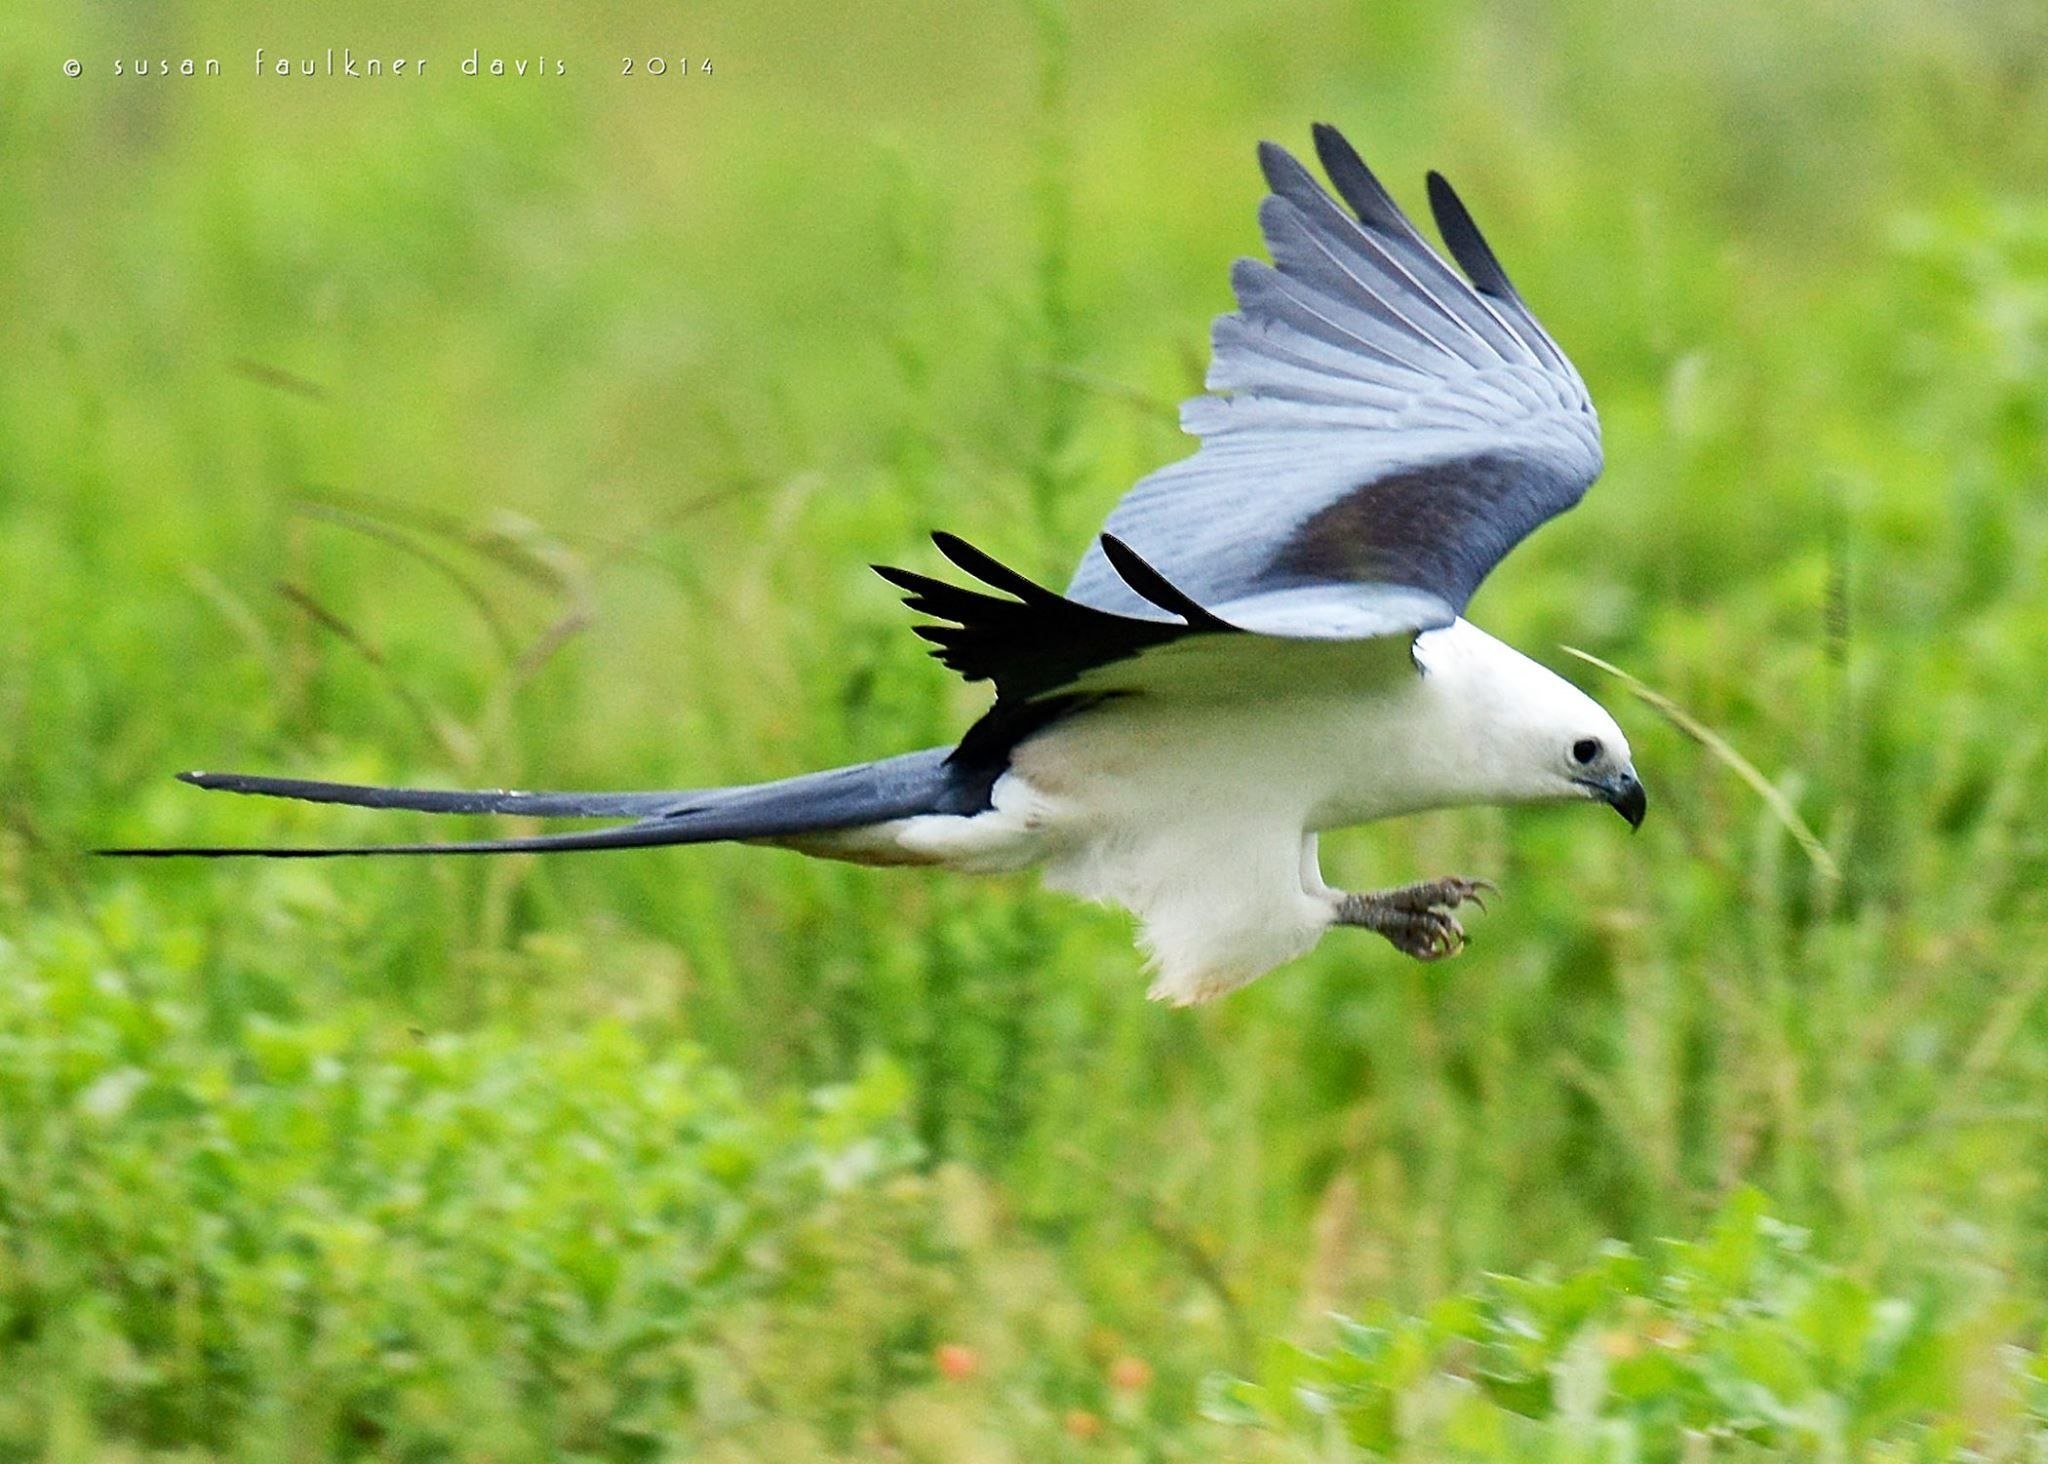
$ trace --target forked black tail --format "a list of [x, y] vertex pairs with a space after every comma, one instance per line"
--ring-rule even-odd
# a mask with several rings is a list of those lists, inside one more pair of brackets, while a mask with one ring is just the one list
[[201, 857], [325, 858], [366, 855], [478, 854], [613, 849], [737, 840], [765, 840], [867, 825], [925, 813], [970, 811], [985, 804], [986, 784], [977, 787], [947, 763], [950, 749], [936, 748], [869, 763], [829, 770], [770, 783], [693, 791], [600, 793], [419, 790], [235, 774], [187, 773], [181, 779], [201, 788], [322, 803], [446, 814], [504, 813], [537, 816], [627, 818], [634, 822], [594, 831], [498, 839], [331, 847], [238, 847], [186, 846], [100, 849], [100, 855], [136, 858]]

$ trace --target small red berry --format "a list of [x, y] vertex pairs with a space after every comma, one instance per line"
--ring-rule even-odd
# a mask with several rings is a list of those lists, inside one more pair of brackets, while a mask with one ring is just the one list
[[973, 1348], [957, 1343], [943, 1343], [934, 1350], [934, 1362], [940, 1374], [949, 1380], [962, 1381], [972, 1377], [980, 1370], [980, 1356]]
[[1153, 1379], [1153, 1369], [1143, 1358], [1126, 1354], [1117, 1357], [1109, 1366], [1108, 1377], [1111, 1386], [1123, 1392], [1137, 1392], [1146, 1388]]

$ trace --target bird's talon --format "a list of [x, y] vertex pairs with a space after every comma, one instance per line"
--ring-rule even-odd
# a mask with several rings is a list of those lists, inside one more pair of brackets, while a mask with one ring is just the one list
[[1376, 930], [1401, 952], [1423, 962], [1434, 962], [1461, 953], [1470, 942], [1466, 932], [1453, 912], [1460, 904], [1473, 903], [1483, 912], [1489, 909], [1480, 892], [1498, 890], [1490, 881], [1448, 877], [1377, 893], [1345, 895], [1339, 901], [1335, 922]]

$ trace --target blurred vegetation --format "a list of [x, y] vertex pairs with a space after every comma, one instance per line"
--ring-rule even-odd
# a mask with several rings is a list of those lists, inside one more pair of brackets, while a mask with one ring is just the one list
[[[1219, 1420], [1293, 1434], [1323, 1457], [1371, 1457], [1410, 1451], [1421, 1457], [1681, 1460], [1698, 1456], [1918, 1460], [2029, 1456], [2039, 1440], [2042, 1369], [2037, 1354], [1986, 1346], [1985, 1328], [1954, 1328], [1931, 1302], [1877, 1295], [1867, 1283], [1814, 1259], [1809, 1233], [1770, 1218], [1755, 1191], [1737, 1194], [1704, 1241], [1666, 1244], [1658, 1265], [1616, 1241], [1592, 1263], [1563, 1276], [1488, 1277], [1482, 1291], [1440, 1303], [1425, 1316], [1338, 1322], [1336, 1347], [1326, 1355], [1275, 1346], [1258, 1381], [1224, 1380], [1212, 1393], [1207, 1410]], [[1963, 1417], [1960, 1378], [1972, 1373], [2005, 1381], [1998, 1398]]]
[[[200, 1], [136, 11], [31, 0], [0, 50], [0, 1437], [9, 1453], [971, 1459], [1333, 1457], [1286, 1390], [1301, 1382], [1356, 1445], [1557, 1459], [1876, 1448], [2035, 1458], [2024, 1352], [2048, 1324], [2048, 954], [2041, 786], [2048, 710], [2048, 13], [2032, 0], [1790, 5], [1164, 5], [618, 8], [605, 21], [365, 4], [347, 18]], [[1123, 919], [1007, 881], [840, 868], [750, 848], [404, 865], [112, 867], [82, 853], [96, 842], [369, 838], [425, 822], [199, 795], [165, 774], [210, 765], [436, 785], [685, 786], [770, 777], [947, 740], [980, 703], [925, 659], [870, 560], [931, 563], [921, 535], [943, 525], [1056, 579], [1131, 480], [1185, 450], [1171, 406], [1196, 388], [1231, 256], [1256, 252], [1257, 137], [1303, 146], [1315, 118], [1341, 124], [1405, 201], [1430, 165], [1451, 175], [1596, 394], [1607, 430], [1607, 479], [1481, 590], [1474, 618], [1606, 697], [1628, 726], [1655, 808], [1639, 837], [1583, 811], [1447, 813], [1326, 840], [1332, 881], [1363, 887], [1457, 869], [1504, 885], [1465, 958], [1427, 970], [1348, 940], [1194, 1014], [1148, 1006]], [[1740, 751], [1814, 830], [1842, 874], [1830, 879], [1727, 764], [1559, 644], [1621, 666]], [[412, 82], [256, 78], [256, 48], [429, 56]], [[1748, 1187], [1770, 1195], [1772, 1238], [1704, 1301], [1699, 1258], [1760, 1234]], [[1474, 1385], [1477, 1434], [1386, 1433], [1384, 1393], [1461, 1418]], [[113, 78], [115, 55], [221, 56], [222, 78]], [[562, 77], [461, 77], [469, 50], [567, 58]], [[1702, 1348], [1635, 1371], [1595, 1356], [1617, 1331], [1651, 1358], [1667, 1324]], [[1470, 1349], [1527, 1315], [1508, 1379], [1475, 1385]], [[713, 73], [617, 76], [622, 54], [710, 57]], [[1276, 1337], [1323, 1360], [1266, 1375]], [[1204, 1395], [1275, 1427], [1205, 1417]]]

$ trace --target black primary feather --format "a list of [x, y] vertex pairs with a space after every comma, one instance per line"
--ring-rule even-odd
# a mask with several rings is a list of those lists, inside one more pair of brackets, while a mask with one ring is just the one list
[[1039, 584], [953, 534], [935, 533], [932, 540], [957, 567], [1005, 595], [988, 594], [897, 567], [875, 565], [875, 572], [904, 592], [908, 607], [952, 623], [914, 626], [915, 633], [935, 644], [934, 656], [969, 682], [987, 680], [995, 685], [1000, 702], [1017, 704], [1066, 689], [1087, 672], [1187, 636], [1231, 631], [1235, 629], [1197, 604], [1124, 545], [1115, 545], [1119, 571], [1144, 600], [1176, 617], [1168, 620], [1125, 615], [1082, 604]]
[[1105, 533], [1101, 538], [1101, 547], [1112, 566], [1130, 587], [1152, 604], [1182, 619], [1193, 629], [1214, 632], [1226, 632], [1235, 629], [1183, 593], [1119, 539]]
[[1484, 293], [1519, 303], [1520, 298], [1494, 253], [1449, 181], [1440, 173], [1433, 170], [1426, 175], [1427, 193], [1438, 229], [1452, 255], [1477, 289]]

